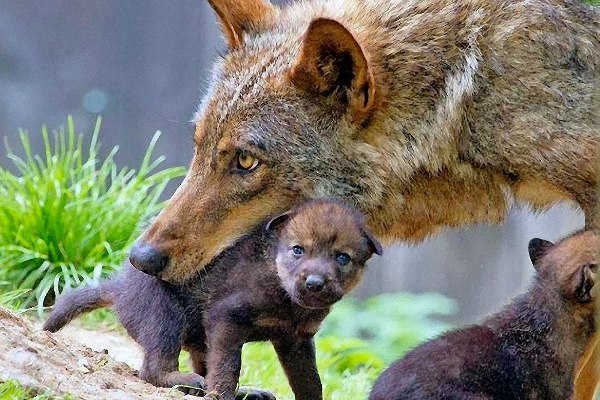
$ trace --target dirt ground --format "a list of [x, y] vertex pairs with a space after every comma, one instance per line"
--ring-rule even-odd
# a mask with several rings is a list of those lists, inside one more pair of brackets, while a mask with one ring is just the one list
[[115, 400], [154, 399], [180, 399], [199, 400], [194, 396], [185, 396], [177, 390], [157, 388], [138, 379], [132, 366], [137, 367], [141, 364], [141, 353], [135, 344], [128, 338], [112, 332], [107, 333], [86, 331], [80, 328], [70, 327], [56, 334], [52, 334], [42, 331], [21, 317], [0, 307], [0, 381], [11, 379], [39, 391], [49, 391], [56, 395], [70, 394], [81, 399]]

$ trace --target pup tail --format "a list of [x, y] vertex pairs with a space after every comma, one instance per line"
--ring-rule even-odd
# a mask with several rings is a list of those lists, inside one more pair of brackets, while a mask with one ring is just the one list
[[52, 332], [56, 332], [72, 320], [80, 315], [94, 310], [100, 308], [110, 306], [113, 302], [110, 295], [110, 281], [103, 281], [97, 286], [86, 286], [65, 292], [57, 301], [54, 306], [53, 310], [44, 324], [43, 330]]

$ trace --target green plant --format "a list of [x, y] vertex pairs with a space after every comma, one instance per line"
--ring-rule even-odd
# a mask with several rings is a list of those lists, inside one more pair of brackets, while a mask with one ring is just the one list
[[385, 294], [373, 297], [361, 302], [354, 299], [348, 299], [336, 304], [324, 324], [320, 332], [322, 336], [331, 335], [342, 338], [360, 338], [368, 344], [370, 351], [388, 363], [400, 357], [409, 349], [417, 345], [422, 341], [437, 335], [450, 328], [450, 324], [442, 322], [438, 317], [446, 317], [454, 314], [457, 309], [456, 302], [436, 293], [420, 294], [398, 293], [396, 294]]
[[52, 395], [44, 391], [44, 392], [31, 388], [25, 387], [15, 381], [9, 380], [4, 382], [0, 382], [0, 400], [73, 400], [77, 399], [73, 395], [68, 395], [61, 397], [52, 396]]
[[[27, 294], [30, 291], [26, 289], [14, 289], [16, 290], [4, 291], [0, 291], [0, 307], [6, 307], [15, 310], [19, 309], [23, 296]], [[0, 289], [4, 286], [8, 286], [10, 282], [0, 281]]]
[[0, 400], [18, 400], [29, 399], [34, 397], [33, 391], [21, 385], [15, 381], [7, 381], [5, 382], [0, 382]]
[[42, 129], [44, 156], [33, 154], [28, 133], [20, 130], [20, 139], [24, 156], [20, 158], [7, 144], [7, 157], [12, 161], [16, 173], [0, 166], [0, 273], [0, 279], [10, 282], [13, 289], [32, 290], [24, 299], [25, 306], [37, 304], [38, 313], [42, 313], [44, 304], [66, 287], [73, 287], [105, 275], [115, 269], [123, 260], [129, 247], [138, 235], [140, 226], [146, 224], [161, 208], [160, 195], [169, 181], [184, 174], [184, 168], [172, 168], [155, 172], [156, 167], [163, 161], [163, 156], [152, 161], [152, 153], [159, 136], [158, 131], [152, 138], [138, 171], [127, 168], [118, 168], [113, 158], [118, 148], [114, 148], [103, 161], [98, 160], [99, 144], [98, 139], [101, 122], [99, 117], [95, 126], [87, 154], [84, 154], [82, 134], [76, 135], [73, 120], [69, 117], [66, 131], [62, 128], [50, 136], [46, 128]]

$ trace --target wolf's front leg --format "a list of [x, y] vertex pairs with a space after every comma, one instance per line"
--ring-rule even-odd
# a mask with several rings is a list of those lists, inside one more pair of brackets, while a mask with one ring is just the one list
[[299, 341], [287, 340], [282, 340], [274, 341], [273, 344], [295, 396], [296, 400], [322, 400], [322, 387], [316, 364], [314, 341], [311, 338]]

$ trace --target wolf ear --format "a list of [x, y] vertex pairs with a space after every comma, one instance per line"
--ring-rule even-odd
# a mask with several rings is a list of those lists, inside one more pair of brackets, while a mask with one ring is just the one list
[[288, 220], [291, 215], [291, 211], [289, 211], [279, 215], [272, 219], [266, 224], [265, 229], [267, 231], [278, 231], [282, 224], [283, 224], [288, 221]]
[[554, 246], [552, 242], [538, 238], [534, 238], [529, 241], [528, 250], [531, 261], [535, 268], [541, 258], [548, 250], [550, 248]]
[[595, 284], [597, 265], [586, 265], [581, 267], [579, 273], [576, 278], [577, 280], [575, 295], [578, 301], [582, 303], [586, 303], [592, 301], [591, 291]]
[[327, 95], [336, 94], [342, 96], [338, 101], [344, 102], [349, 108], [352, 121], [357, 124], [362, 122], [373, 111], [375, 102], [375, 86], [373, 77], [363, 50], [351, 33], [341, 24], [335, 20], [319, 18], [312, 21], [304, 36], [301, 52], [291, 72], [290, 78], [294, 85], [303, 90], [316, 95]]
[[377, 254], [377, 255], [381, 256], [383, 252], [382, 247], [382, 246], [378, 240], [369, 232], [365, 230], [364, 229], [364, 234], [373, 253]]
[[243, 43], [243, 33], [257, 33], [271, 27], [275, 22], [276, 17], [278, 13], [278, 8], [274, 6], [267, 0], [207, 0], [218, 16], [222, 31], [226, 38], [230, 48], [239, 48]]

